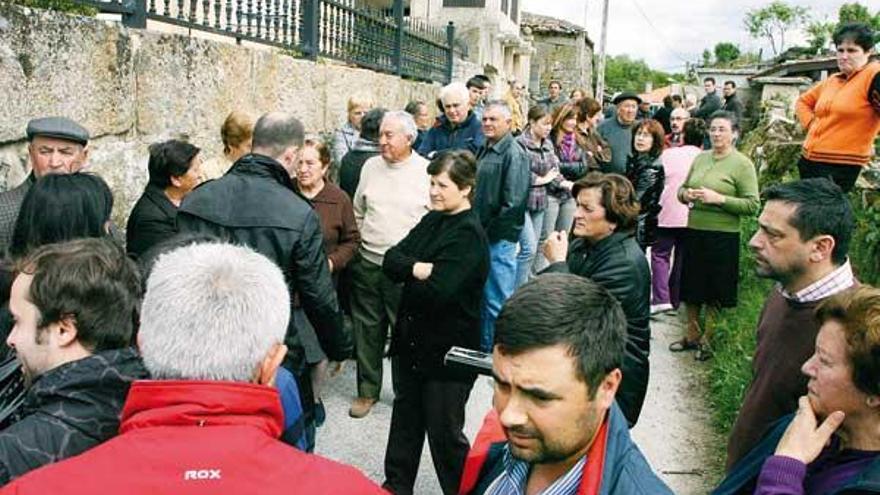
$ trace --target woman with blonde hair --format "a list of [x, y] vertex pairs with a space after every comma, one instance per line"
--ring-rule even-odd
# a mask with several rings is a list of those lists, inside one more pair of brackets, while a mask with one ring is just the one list
[[375, 106], [374, 102], [370, 97], [363, 95], [354, 95], [349, 98], [347, 104], [347, 119], [343, 126], [334, 133], [332, 149], [332, 162], [338, 165], [346, 154], [351, 151], [360, 136], [361, 122], [365, 114]]
[[220, 177], [240, 158], [250, 152], [255, 122], [254, 118], [249, 112], [234, 110], [229, 113], [221, 126], [220, 133], [223, 146], [223, 157], [216, 157], [206, 161], [202, 165], [202, 172], [205, 179], [215, 179]]

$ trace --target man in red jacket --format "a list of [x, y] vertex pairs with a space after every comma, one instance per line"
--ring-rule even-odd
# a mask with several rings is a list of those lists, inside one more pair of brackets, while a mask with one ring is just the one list
[[139, 341], [144, 363], [155, 380], [134, 382], [123, 410], [119, 436], [85, 454], [33, 472], [8, 485], [2, 493], [76, 494], [111, 493], [141, 494], [154, 493], [292, 494], [384, 493], [355, 469], [297, 450], [279, 441], [283, 418], [278, 393], [271, 385], [286, 351], [283, 341], [290, 313], [289, 293], [282, 273], [271, 261], [247, 248], [215, 243], [190, 245], [160, 256], [151, 273], [143, 303]]

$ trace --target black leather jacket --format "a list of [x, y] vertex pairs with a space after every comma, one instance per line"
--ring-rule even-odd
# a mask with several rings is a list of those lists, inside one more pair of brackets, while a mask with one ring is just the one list
[[649, 376], [650, 325], [650, 273], [646, 257], [630, 233], [616, 232], [591, 246], [583, 238], [572, 241], [566, 261], [552, 264], [544, 272], [557, 272], [570, 273], [588, 278], [607, 289], [620, 303], [627, 319], [627, 334], [626, 353], [623, 366], [623, 379], [617, 394], [617, 401], [631, 428], [636, 424], [646, 395]]
[[640, 205], [636, 235], [637, 241], [643, 250], [653, 244], [656, 240], [658, 224], [658, 215], [661, 209], [660, 199], [663, 191], [665, 179], [665, 172], [660, 158], [648, 154], [640, 153], [630, 157], [627, 166], [627, 177], [634, 186], [636, 198]]
[[477, 154], [478, 164], [476, 189], [474, 194], [473, 209], [478, 215], [491, 245], [501, 240], [517, 242], [524, 223], [528, 191], [531, 184], [530, 159], [525, 149], [508, 133], [494, 144], [487, 141]]
[[148, 378], [148, 373], [133, 347], [97, 352], [91, 356], [64, 364], [44, 373], [30, 386], [20, 407], [15, 413], [16, 421], [0, 433], [0, 486], [15, 478], [44, 465], [77, 455], [115, 436], [119, 428], [119, 418], [132, 381]]
[[[298, 194], [285, 169], [276, 161], [264, 155], [250, 154], [240, 158], [222, 178], [204, 183], [186, 197], [178, 212], [178, 227], [181, 232], [209, 233], [250, 247], [275, 262], [285, 274], [292, 295], [298, 293], [300, 302], [315, 330], [322, 348], [330, 360], [342, 361], [351, 355], [351, 343], [343, 330], [341, 316], [323, 245], [323, 239], [319, 218], [307, 200]], [[287, 341], [291, 345], [301, 348], [291, 318]]]

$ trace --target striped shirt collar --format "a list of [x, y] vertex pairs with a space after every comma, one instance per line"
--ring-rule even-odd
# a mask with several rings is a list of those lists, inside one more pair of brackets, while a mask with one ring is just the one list
[[[509, 449], [509, 444], [504, 444], [502, 456], [503, 472], [492, 482], [485, 495], [518, 495], [525, 494], [528, 477], [531, 466], [528, 462], [514, 458]], [[582, 456], [578, 462], [563, 475], [542, 491], [539, 495], [576, 495], [582, 479], [586, 456]]]
[[855, 281], [850, 262], [848, 259], [845, 263], [824, 277], [793, 294], [788, 293], [781, 285], [777, 285], [779, 291], [785, 298], [800, 303], [805, 303], [817, 301], [826, 298], [849, 288], [854, 285]]

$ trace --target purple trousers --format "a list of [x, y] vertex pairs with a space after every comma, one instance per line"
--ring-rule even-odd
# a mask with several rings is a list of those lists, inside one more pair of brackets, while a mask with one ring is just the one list
[[[677, 309], [680, 302], [679, 296], [681, 269], [683, 258], [682, 248], [684, 235], [686, 228], [669, 228], [659, 227], [657, 231], [657, 240], [651, 247], [652, 297], [651, 305], [670, 304]], [[673, 261], [670, 265], [670, 257]]]

